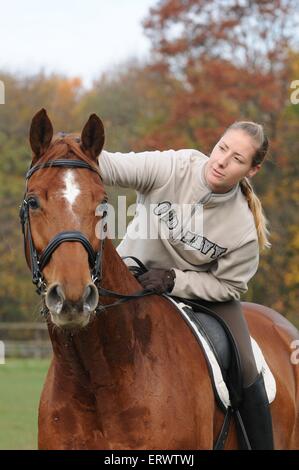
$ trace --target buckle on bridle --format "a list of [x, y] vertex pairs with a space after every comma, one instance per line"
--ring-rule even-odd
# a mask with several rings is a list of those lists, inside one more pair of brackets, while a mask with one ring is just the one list
[[40, 295], [45, 293], [47, 289], [47, 285], [43, 277], [40, 273], [34, 273], [32, 278], [32, 282], [36, 287], [36, 292]]

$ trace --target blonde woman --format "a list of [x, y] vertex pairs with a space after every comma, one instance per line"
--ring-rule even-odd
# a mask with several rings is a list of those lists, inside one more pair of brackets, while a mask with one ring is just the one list
[[243, 373], [243, 399], [240, 411], [252, 449], [273, 449], [272, 421], [263, 379], [257, 370], [247, 325], [241, 309], [240, 295], [247, 291], [247, 284], [257, 271], [259, 260], [259, 250], [270, 246], [266, 224], [261, 205], [249, 182], [259, 171], [267, 153], [268, 141], [260, 124], [242, 121], [232, 124], [224, 133], [213, 149], [209, 158], [198, 150], [190, 149], [121, 154], [102, 151], [99, 157], [100, 169], [104, 184], [134, 188], [137, 193], [137, 206], [135, 215], [128, 227], [126, 235], [117, 248], [119, 256], [136, 256], [149, 270], [137, 278], [144, 287], [153, 289], [158, 293], [163, 293], [188, 299], [195, 299], [210, 308], [227, 323], [238, 345]]

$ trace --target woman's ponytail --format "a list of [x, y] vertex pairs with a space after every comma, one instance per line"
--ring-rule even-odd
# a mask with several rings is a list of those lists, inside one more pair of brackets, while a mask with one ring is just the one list
[[[271, 247], [271, 243], [269, 242], [269, 238], [270, 233], [267, 227], [268, 223], [263, 211], [261, 203], [258, 197], [255, 193], [250, 183], [248, 178], [245, 177], [240, 181], [240, 185], [242, 192], [247, 199], [248, 205], [253, 214], [257, 232], [260, 249], [263, 250]], [[262, 125], [249, 121], [239, 121], [232, 124], [227, 130], [236, 129], [241, 129], [253, 138], [257, 146], [256, 152], [253, 158], [252, 167], [262, 163], [268, 150], [269, 143], [263, 129]]]
[[255, 193], [247, 177], [245, 177], [240, 181], [240, 185], [242, 192], [246, 198], [250, 209], [253, 214], [259, 242], [260, 249], [261, 251], [272, 246], [268, 239], [269, 235], [269, 231], [267, 227], [267, 220], [264, 214], [261, 203], [259, 199]]

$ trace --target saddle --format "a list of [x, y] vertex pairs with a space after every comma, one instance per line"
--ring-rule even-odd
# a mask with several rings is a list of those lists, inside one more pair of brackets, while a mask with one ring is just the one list
[[212, 383], [216, 401], [224, 413], [229, 405], [237, 409], [242, 400], [242, 370], [238, 348], [236, 343], [227, 325], [214, 312], [198, 302], [183, 298], [167, 295], [170, 301], [173, 301], [183, 317], [195, 335], [197, 341], [199, 341], [205, 355]]

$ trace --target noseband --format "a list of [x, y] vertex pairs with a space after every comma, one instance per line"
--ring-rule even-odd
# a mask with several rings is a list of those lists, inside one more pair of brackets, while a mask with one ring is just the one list
[[[24, 247], [26, 257], [26, 242], [28, 239], [29, 247], [29, 258], [32, 274], [32, 281], [36, 286], [37, 294], [44, 294], [46, 290], [46, 284], [42, 272], [45, 267], [48, 263], [54, 251], [64, 242], [80, 242], [88, 253], [88, 258], [91, 271], [91, 277], [93, 282], [100, 281], [102, 276], [102, 265], [103, 237], [101, 240], [99, 250], [95, 251], [86, 236], [82, 233], [78, 231], [66, 231], [58, 233], [48, 244], [41, 254], [38, 254], [33, 242], [30, 224], [29, 211], [29, 206], [26, 197], [28, 181], [33, 174], [38, 170], [50, 167], [77, 168], [83, 168], [96, 172], [101, 179], [99, 172], [85, 161], [75, 160], [60, 159], [60, 160], [49, 161], [42, 164], [38, 164], [29, 169], [26, 175], [26, 192], [22, 203], [20, 207], [20, 218], [24, 240]], [[102, 205], [103, 217], [106, 217], [108, 209], [108, 203], [103, 201]]]
[[[58, 233], [48, 244], [44, 250], [39, 254], [36, 249], [33, 242], [30, 224], [29, 209], [28, 201], [26, 199], [29, 178], [38, 170], [52, 167], [75, 168], [81, 168], [96, 172], [101, 179], [100, 173], [93, 167], [84, 161], [76, 160], [59, 159], [41, 164], [37, 164], [30, 168], [26, 174], [26, 189], [23, 201], [20, 207], [20, 213], [19, 213], [23, 234], [25, 255], [28, 263], [30, 264], [32, 273], [32, 281], [35, 285], [38, 294], [46, 294], [47, 286], [42, 271], [48, 263], [54, 251], [64, 242], [80, 242], [87, 251], [92, 281], [97, 285], [99, 295], [118, 297], [116, 298], [120, 299], [110, 304], [98, 305], [96, 311], [98, 312], [109, 307], [115, 306], [121, 303], [155, 293], [153, 290], [145, 289], [132, 294], [121, 294], [104, 288], [99, 285], [102, 278], [102, 263], [104, 243], [104, 237], [102, 236], [100, 242], [99, 250], [95, 251], [87, 238], [82, 232], [74, 231], [66, 231]], [[132, 258], [139, 266], [143, 273], [148, 269], [142, 264], [142, 262], [134, 257], [127, 256], [122, 258]], [[101, 203], [101, 209], [104, 219], [108, 213], [108, 204], [106, 201]], [[26, 247], [27, 239], [29, 246], [29, 258], [28, 260]], [[45, 306], [40, 312], [45, 313], [48, 311]]]

